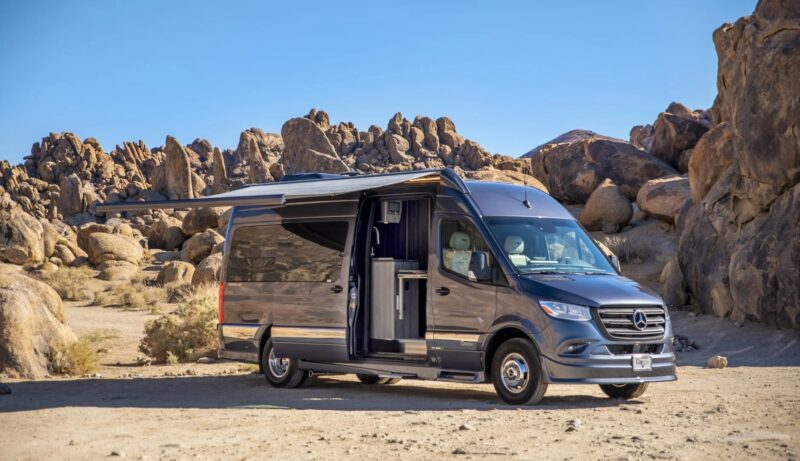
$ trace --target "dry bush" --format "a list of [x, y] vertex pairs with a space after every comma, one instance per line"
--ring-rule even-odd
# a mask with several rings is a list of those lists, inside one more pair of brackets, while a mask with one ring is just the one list
[[215, 286], [196, 288], [188, 300], [182, 303], [174, 313], [164, 315], [147, 323], [145, 327], [145, 335], [140, 344], [139, 350], [160, 363], [191, 362], [201, 357], [214, 355], [217, 348], [217, 309], [218, 291]]
[[91, 299], [91, 294], [87, 286], [93, 275], [92, 270], [86, 267], [62, 267], [55, 271], [43, 274], [40, 279], [52, 288], [59, 294], [62, 299], [75, 301]]
[[620, 234], [605, 236], [599, 240], [606, 245], [619, 259], [621, 263], [637, 264], [647, 260], [651, 257], [653, 251], [649, 242], [643, 239], [632, 239]]
[[94, 304], [104, 306], [109, 306], [120, 307], [131, 310], [145, 310], [154, 313], [159, 313], [159, 304], [165, 301], [166, 294], [164, 288], [132, 284], [125, 283], [113, 286], [109, 291], [99, 291], [95, 293]]
[[109, 291], [105, 290], [99, 290], [95, 291], [93, 300], [92, 304], [94, 305], [103, 307], [111, 305], [114, 303], [114, 297]]
[[86, 338], [82, 338], [74, 343], [60, 343], [51, 351], [51, 366], [53, 372], [59, 374], [82, 375], [93, 373], [99, 368], [99, 358], [93, 342]]

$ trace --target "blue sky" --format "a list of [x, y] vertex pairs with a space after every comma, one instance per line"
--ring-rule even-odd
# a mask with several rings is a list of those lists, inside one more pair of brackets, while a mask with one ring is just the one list
[[240, 131], [255, 126], [278, 133], [283, 122], [314, 107], [328, 111], [333, 121], [352, 121], [364, 131], [371, 124], [384, 125], [397, 110], [412, 120], [416, 114], [452, 117], [460, 134], [475, 140], [491, 152], [517, 155], [570, 129], [583, 128], [626, 139], [631, 126], [649, 122], [674, 99], [694, 108], [709, 108], [716, 94], [716, 57], [711, 36], [714, 29], [753, 11], [756, 0], [492, 2], [331, 2], [91, 1], [0, 1], [0, 158], [18, 163], [34, 143], [50, 132], [73, 131], [81, 138], [96, 137], [107, 152], [122, 141], [143, 139], [150, 147], [161, 145], [170, 133], [186, 144], [201, 136], [222, 147], [235, 147]]

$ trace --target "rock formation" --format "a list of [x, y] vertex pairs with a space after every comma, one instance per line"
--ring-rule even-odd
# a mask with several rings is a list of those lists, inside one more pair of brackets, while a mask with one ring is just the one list
[[540, 150], [531, 160], [533, 175], [547, 187], [553, 197], [560, 201], [575, 203], [585, 203], [591, 194], [604, 179], [611, 179], [629, 199], [634, 199], [640, 187], [650, 179], [666, 177], [677, 174], [674, 169], [647, 153], [626, 142], [610, 140], [602, 137], [590, 137], [571, 142], [549, 145]]
[[714, 33], [714, 41], [719, 58], [718, 93], [712, 112], [715, 125], [710, 132], [714, 137], [702, 142], [702, 158], [689, 160], [689, 176], [695, 196], [701, 197], [690, 210], [680, 240], [679, 261], [691, 298], [707, 312], [739, 319], [752, 319], [792, 327], [800, 326], [800, 219], [800, 79], [800, 9], [782, 0], [761, 0], [752, 16], [742, 18], [733, 24], [725, 24]]
[[0, 372], [12, 377], [27, 378], [41, 378], [49, 374], [51, 358], [57, 347], [77, 341], [75, 335], [65, 322], [62, 301], [56, 292], [46, 284], [28, 277], [18, 268], [0, 263]]

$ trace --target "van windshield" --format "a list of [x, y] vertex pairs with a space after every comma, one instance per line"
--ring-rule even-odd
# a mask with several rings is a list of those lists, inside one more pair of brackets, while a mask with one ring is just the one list
[[486, 218], [486, 222], [511, 263], [522, 274], [532, 274], [539, 273], [600, 274], [617, 275], [612, 266], [593, 241], [575, 221], [549, 218]]

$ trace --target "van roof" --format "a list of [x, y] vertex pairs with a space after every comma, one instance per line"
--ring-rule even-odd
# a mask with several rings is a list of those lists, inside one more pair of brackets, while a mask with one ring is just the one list
[[[540, 217], [575, 220], [573, 216], [558, 202], [550, 195], [536, 188], [514, 184], [483, 181], [466, 181], [465, 183], [482, 216], [534, 217]], [[530, 207], [525, 204], [526, 198]]]

